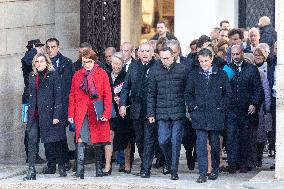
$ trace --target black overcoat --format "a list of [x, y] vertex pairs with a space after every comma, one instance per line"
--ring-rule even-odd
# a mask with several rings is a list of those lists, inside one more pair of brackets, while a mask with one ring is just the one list
[[147, 97], [149, 78], [149, 72], [155, 65], [156, 64], [154, 59], [152, 59], [147, 65], [143, 65], [141, 61], [141, 60], [133, 62], [129, 65], [128, 71], [125, 77], [124, 84], [121, 92], [120, 99], [120, 105], [122, 106], [126, 106], [130, 104], [130, 118], [133, 119], [146, 119], [147, 103]]
[[72, 78], [74, 74], [74, 67], [72, 63], [71, 59], [67, 58], [61, 54], [59, 56], [59, 66], [58, 70], [59, 78], [61, 79], [62, 91], [62, 115], [60, 124], [67, 126], [69, 125], [68, 118], [68, 112], [69, 94], [70, 90], [72, 81]]
[[213, 65], [212, 72], [208, 80], [206, 77], [202, 69], [194, 69], [190, 74], [190, 78], [188, 82], [188, 89], [189, 95], [188, 102], [189, 110], [191, 114], [192, 123], [192, 127], [195, 129], [222, 131], [224, 128], [225, 116], [225, 112], [227, 107], [231, 92], [232, 92], [228, 78], [225, 72], [217, 67], [216, 65]]
[[[47, 71], [42, 81], [38, 85], [38, 90], [36, 90], [36, 75], [31, 72], [29, 79], [29, 101], [28, 118], [27, 129], [29, 130], [35, 124], [32, 124], [34, 120], [34, 115], [36, 107], [38, 108], [39, 118], [39, 123], [40, 137], [42, 142], [45, 143], [54, 142], [62, 140], [66, 140], [66, 129], [64, 125], [60, 124], [62, 120], [62, 96], [61, 81], [57, 72], [55, 71]], [[53, 124], [53, 119], [59, 119], [59, 123], [54, 125]]]

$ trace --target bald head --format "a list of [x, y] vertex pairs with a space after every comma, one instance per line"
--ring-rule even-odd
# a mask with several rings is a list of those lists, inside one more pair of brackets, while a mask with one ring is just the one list
[[231, 48], [231, 56], [234, 63], [238, 64], [242, 62], [243, 58], [243, 51], [241, 46], [239, 45], [233, 45]]
[[121, 52], [123, 53], [124, 61], [125, 62], [127, 62], [131, 57], [131, 53], [133, 52], [133, 48], [132, 44], [128, 42], [124, 42], [121, 46]]

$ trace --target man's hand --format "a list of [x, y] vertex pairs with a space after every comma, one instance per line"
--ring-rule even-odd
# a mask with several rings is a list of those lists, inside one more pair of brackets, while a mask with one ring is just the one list
[[250, 105], [248, 109], [248, 114], [254, 114], [256, 110], [256, 109], [254, 105]]
[[59, 119], [53, 119], [53, 123], [54, 125], [58, 123], [59, 123]]
[[74, 122], [73, 118], [68, 118], [68, 120], [70, 123], [74, 123]]
[[119, 110], [119, 113], [122, 118], [124, 118], [126, 114], [126, 107], [125, 106], [121, 106]]
[[150, 124], [155, 123], [155, 118], [153, 117], [149, 117], [148, 119]]
[[189, 113], [189, 117], [188, 118], [191, 123], [192, 121], [191, 117], [192, 117], [191, 113]]

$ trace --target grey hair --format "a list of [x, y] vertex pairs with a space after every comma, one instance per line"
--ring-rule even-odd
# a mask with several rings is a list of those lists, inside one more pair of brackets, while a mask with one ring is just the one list
[[261, 43], [257, 46], [261, 48], [263, 48], [269, 55], [270, 53], [270, 48], [268, 44], [266, 43]]
[[147, 45], [150, 47], [151, 54], [152, 52], [153, 54], [154, 50], [152, 46], [149, 42], [143, 42], [145, 43], [141, 43], [138, 48], [138, 51], [141, 51], [141, 47]]
[[253, 26], [250, 30], [249, 28], [249, 34], [254, 31], [256, 31], [260, 36], [260, 32], [258, 28], [254, 27]]
[[168, 40], [166, 43], [166, 46], [169, 47], [173, 46], [177, 46], [180, 51], [181, 49], [179, 41], [178, 41], [174, 39], [170, 39], [172, 40]]
[[124, 62], [124, 57], [122, 52], [115, 52], [112, 56], [112, 58], [118, 58], [123, 64]]
[[108, 47], [104, 50], [107, 51], [107, 50], [111, 51], [112, 54], [116, 53], [116, 49], [113, 47]]

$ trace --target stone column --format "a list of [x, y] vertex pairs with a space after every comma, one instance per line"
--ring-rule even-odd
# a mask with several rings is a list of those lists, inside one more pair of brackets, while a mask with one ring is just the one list
[[136, 1], [128, 0], [121, 0], [121, 43], [126, 42], [131, 42], [134, 46], [138, 46], [140, 42], [141, 30], [141, 29], [142, 10], [141, 5], [142, 5], [141, 0], [134, 0]]
[[277, 35], [277, 58], [276, 77], [277, 102], [276, 127], [276, 156], [275, 160], [276, 165], [275, 170], [275, 177], [278, 179], [284, 179], [284, 73], [284, 45], [283, 47], [284, 41], [284, 4], [283, 0], [277, 0], [276, 5], [276, 9], [277, 9], [276, 13], [277, 21], [276, 25], [278, 34]]
[[55, 0], [55, 36], [60, 42], [60, 51], [66, 56], [74, 61], [78, 58], [78, 49], [80, 42], [80, 0]]

